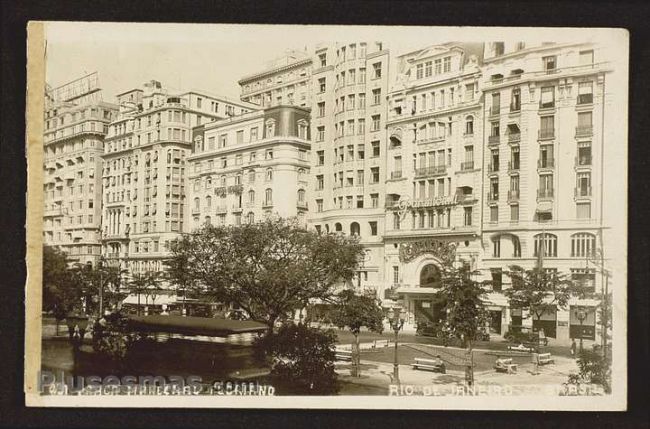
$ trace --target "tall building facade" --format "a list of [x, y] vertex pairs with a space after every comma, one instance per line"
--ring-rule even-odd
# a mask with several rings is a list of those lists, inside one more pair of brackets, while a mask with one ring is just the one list
[[604, 83], [609, 67], [599, 47], [585, 43], [531, 45], [498, 42], [485, 44], [483, 79], [485, 131], [483, 168], [484, 176], [483, 225], [481, 238], [484, 251], [481, 264], [486, 279], [491, 280], [491, 326], [495, 332], [504, 333], [510, 325], [532, 324], [534, 328], [543, 328], [548, 337], [566, 340], [574, 338], [596, 339], [597, 335], [595, 308], [598, 301], [594, 299], [572, 299], [569, 308], [546, 313], [540, 318], [523, 314], [520, 309], [510, 308], [501, 290], [512, 286], [512, 280], [503, 274], [513, 265], [528, 269], [539, 266], [546, 270], [568, 273], [589, 292], [598, 294], [603, 285], [593, 260], [597, 249], [602, 248], [603, 233], [607, 228], [603, 218], [604, 190], [603, 164], [606, 154], [604, 134], [608, 104]]
[[96, 264], [101, 253], [100, 233], [102, 204], [101, 177], [103, 147], [109, 124], [117, 113], [117, 105], [102, 101], [97, 73], [93, 73], [56, 88], [49, 90], [46, 99], [44, 143], [44, 216], [43, 223], [45, 244], [58, 247], [66, 253], [72, 262]]
[[189, 232], [187, 198], [187, 158], [191, 152], [192, 128], [213, 121], [252, 110], [254, 106], [240, 102], [234, 102], [198, 91], [192, 91], [179, 94], [171, 94], [157, 81], [150, 81], [145, 84], [143, 89], [134, 89], [118, 95], [119, 114], [108, 128], [103, 156], [102, 185], [103, 204], [102, 225], [102, 244], [105, 257], [112, 263], [128, 270], [129, 274], [162, 271], [169, 243], [182, 233]]
[[270, 216], [289, 218], [296, 217], [301, 224], [306, 225], [308, 179], [310, 167], [309, 110], [296, 106], [277, 105], [272, 107], [195, 127], [193, 131], [193, 151], [188, 157], [188, 199], [190, 206], [190, 228], [195, 229], [206, 223], [217, 225], [238, 225], [260, 221]]
[[389, 96], [387, 129], [388, 143], [386, 161], [387, 172], [385, 181], [386, 207], [383, 237], [385, 253], [383, 296], [388, 299], [399, 299], [407, 313], [406, 326], [413, 327], [420, 323], [438, 323], [443, 316], [434, 299], [435, 289], [440, 286], [442, 264], [454, 257], [467, 262], [476, 270], [481, 252], [480, 232], [481, 220], [480, 207], [482, 180], [482, 95], [480, 91], [482, 44], [448, 44], [425, 48], [398, 57], [397, 75]]
[[304, 107], [310, 107], [312, 89], [311, 82], [312, 58], [308, 53], [299, 51], [291, 51], [278, 58], [270, 61], [262, 71], [242, 78], [238, 81], [241, 91], [241, 100], [266, 108], [277, 105], [296, 105]]

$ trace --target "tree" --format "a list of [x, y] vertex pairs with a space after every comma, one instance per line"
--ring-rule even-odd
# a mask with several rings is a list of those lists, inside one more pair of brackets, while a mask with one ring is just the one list
[[115, 308], [126, 296], [122, 286], [122, 279], [127, 270], [114, 266], [102, 265], [94, 266], [91, 264], [76, 264], [71, 270], [72, 274], [81, 285], [83, 298], [86, 305], [86, 312], [91, 314], [99, 312], [99, 295], [101, 291], [104, 308]]
[[334, 294], [336, 285], [353, 277], [363, 251], [356, 238], [337, 234], [320, 235], [313, 231], [306, 230], [293, 221], [269, 219], [263, 222], [238, 226], [219, 226], [205, 225], [197, 231], [171, 244], [171, 264], [187, 265], [190, 278], [220, 301], [236, 304], [247, 312], [251, 319], [259, 321], [269, 326], [269, 333], [274, 329], [277, 321], [287, 319], [294, 310], [305, 308], [311, 300], [318, 299], [326, 300]]
[[148, 272], [136, 273], [132, 275], [132, 279], [129, 283], [131, 293], [137, 294], [138, 300], [138, 314], [140, 314], [140, 299], [141, 295], [144, 295], [145, 301], [145, 305], [148, 305], [149, 297], [152, 297], [152, 304], [153, 304], [158, 293], [161, 289], [159, 280], [156, 273]]
[[470, 360], [467, 370], [468, 383], [473, 384], [473, 372], [471, 357], [473, 342], [481, 328], [485, 326], [488, 319], [483, 297], [486, 292], [481, 283], [472, 279], [475, 274], [465, 263], [459, 269], [449, 264], [442, 267], [441, 286], [435, 293], [437, 301], [442, 304], [441, 308], [446, 314], [445, 322], [449, 335], [460, 339], [467, 350], [467, 355]]
[[291, 324], [282, 325], [277, 331], [258, 339], [255, 345], [258, 351], [263, 353], [271, 362], [271, 378], [279, 394], [298, 395], [330, 395], [338, 392], [337, 374], [334, 367], [336, 334], [331, 330], [325, 331], [302, 324]]
[[189, 259], [190, 253], [185, 247], [190, 245], [191, 240], [183, 240], [174, 244], [177, 250], [174, 257], [164, 261], [166, 268], [166, 279], [172, 284], [176, 285], [176, 293], [178, 297], [182, 290], [183, 302], [183, 309], [185, 309], [185, 300], [189, 292], [190, 293], [198, 292], [196, 280], [192, 273]]
[[594, 350], [583, 349], [579, 352], [577, 362], [579, 370], [579, 374], [570, 374], [566, 384], [570, 384], [579, 385], [585, 383], [598, 385], [602, 386], [605, 393], [611, 393], [611, 361], [609, 356], [599, 351], [599, 347], [595, 345]]
[[357, 294], [353, 290], [345, 289], [338, 294], [334, 301], [334, 305], [330, 313], [330, 322], [341, 329], [348, 328], [354, 336], [355, 339], [352, 360], [353, 370], [352, 375], [356, 377], [361, 377], [360, 359], [359, 336], [362, 327], [366, 327], [369, 331], [380, 333], [383, 331], [383, 322], [384, 316], [380, 302], [372, 291], [361, 294]]
[[552, 313], [558, 308], [565, 308], [570, 298], [581, 294], [580, 288], [564, 275], [553, 270], [545, 270], [538, 267], [525, 271], [521, 267], [513, 266], [507, 274], [512, 278], [512, 287], [504, 290], [504, 294], [510, 301], [511, 307], [526, 309], [539, 320], [544, 313]]
[[82, 294], [81, 285], [72, 274], [68, 267], [68, 260], [66, 254], [57, 248], [49, 246], [43, 246], [43, 311], [51, 312], [56, 321], [56, 331], [58, 336], [59, 326], [60, 322], [65, 319], [66, 315], [80, 307]]

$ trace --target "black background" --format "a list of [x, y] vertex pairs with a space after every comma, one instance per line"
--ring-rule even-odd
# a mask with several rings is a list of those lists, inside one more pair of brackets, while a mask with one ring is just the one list
[[[1, 126], [0, 155], [0, 293], [0, 427], [187, 428], [202, 427], [304, 427], [320, 428], [403, 427], [500, 428], [506, 426], [522, 428], [580, 427], [648, 427], [648, 316], [649, 262], [648, 221], [649, 153], [648, 96], [650, 7], [642, 2], [542, 2], [466, 1], [444, 2], [422, 1], [231, 1], [101, 1], [66, 1], [0, 1], [2, 17]], [[28, 20], [177, 22], [315, 24], [435, 25], [599, 27], [627, 28], [630, 32], [629, 171], [628, 312], [629, 384], [628, 413], [439, 411], [248, 410], [98, 409], [42, 409], [25, 407], [23, 388], [25, 245], [25, 211], [26, 165], [24, 145], [26, 26]]]

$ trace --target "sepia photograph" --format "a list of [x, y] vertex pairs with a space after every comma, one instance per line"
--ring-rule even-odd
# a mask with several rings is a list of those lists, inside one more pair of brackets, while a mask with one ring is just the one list
[[133, 407], [582, 410], [626, 410], [627, 389], [627, 191], [628, 33], [622, 29], [588, 28], [257, 25], [70, 22], [31, 22], [28, 29], [27, 157], [29, 167], [25, 352], [25, 399], [28, 406]]

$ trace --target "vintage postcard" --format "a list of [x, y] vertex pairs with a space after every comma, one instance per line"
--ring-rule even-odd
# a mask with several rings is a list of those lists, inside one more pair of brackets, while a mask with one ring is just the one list
[[628, 34], [622, 29], [575, 28], [329, 26], [32, 22], [28, 29], [27, 154], [29, 163], [26, 310], [25, 396], [29, 406], [557, 410], [625, 410], [627, 393], [626, 321]]

